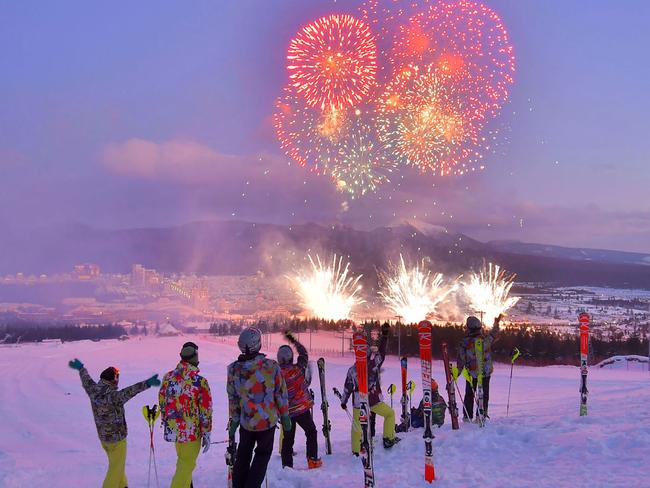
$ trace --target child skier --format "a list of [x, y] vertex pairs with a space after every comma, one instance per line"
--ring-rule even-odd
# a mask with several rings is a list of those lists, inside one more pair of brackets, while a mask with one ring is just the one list
[[[431, 421], [433, 425], [437, 425], [440, 428], [444, 423], [447, 405], [443, 397], [439, 393], [439, 388], [437, 383], [433, 378], [432, 380]], [[423, 400], [421, 400], [418, 407], [411, 409], [411, 428], [417, 428], [424, 427], [424, 423]]]
[[[390, 326], [384, 323], [381, 329], [381, 338], [378, 348], [372, 348], [368, 358], [368, 399], [371, 412], [384, 417], [383, 434], [383, 444], [386, 449], [393, 447], [401, 439], [395, 435], [395, 414], [392, 408], [383, 402], [383, 398], [380, 377], [380, 370], [385, 358]], [[341, 401], [341, 407], [347, 410], [347, 401], [352, 395], [353, 411], [353, 423], [351, 429], [351, 442], [353, 454], [358, 455], [361, 447], [361, 429], [359, 421], [359, 399], [357, 373], [356, 364], [349, 368], [344, 385], [344, 390]]]
[[458, 353], [458, 370], [465, 368], [471, 381], [466, 380], [466, 385], [464, 401], [464, 409], [463, 420], [465, 421], [473, 419], [474, 396], [478, 383], [479, 372], [475, 346], [478, 338], [483, 340], [483, 406], [484, 417], [488, 418], [489, 387], [491, 375], [493, 371], [493, 364], [491, 354], [491, 346], [498, 334], [500, 321], [502, 316], [500, 315], [495, 318], [493, 326], [488, 334], [482, 331], [482, 323], [477, 317], [473, 316], [468, 317], [466, 323], [467, 332], [465, 337], [461, 340]]
[[204, 454], [210, 448], [210, 437], [212, 422], [212, 400], [209, 385], [206, 379], [199, 375], [199, 366], [198, 347], [194, 342], [187, 342], [182, 347], [180, 354], [180, 361], [175, 369], [165, 374], [159, 393], [159, 400], [161, 416], [164, 429], [164, 437], [167, 442], [174, 442], [177, 454], [176, 470], [171, 483], [171, 488], [187, 488], [191, 486], [193, 472], [202, 445]]
[[284, 336], [297, 349], [298, 357], [296, 364], [293, 363], [293, 349], [287, 345], [283, 345], [278, 349], [277, 358], [287, 388], [289, 407], [289, 415], [291, 419], [291, 429], [285, 433], [282, 443], [282, 461], [283, 467], [293, 468], [293, 449], [297, 424], [304, 430], [306, 438], [306, 445], [308, 468], [312, 469], [322, 466], [322, 461], [318, 457], [317, 429], [314, 423], [311, 411], [313, 400], [309, 391], [309, 386], [311, 382], [311, 376], [308, 369], [308, 354], [306, 349], [288, 330]]
[[95, 382], [79, 359], [74, 359], [68, 363], [71, 368], [78, 370], [83, 387], [89, 397], [98, 434], [101, 444], [107, 455], [109, 464], [102, 488], [124, 488], [128, 485], [125, 473], [125, 467], [127, 447], [126, 439], [127, 435], [127, 426], [125, 417], [124, 404], [139, 393], [153, 386], [161, 385], [157, 374], [145, 380], [118, 391], [119, 377], [119, 370], [114, 367], [108, 367], [101, 373], [99, 382]]
[[[260, 488], [264, 479], [269, 461], [272, 454], [276, 424], [280, 419], [285, 433], [292, 429], [292, 421], [288, 414], [289, 408], [287, 390], [279, 365], [276, 361], [269, 359], [259, 352], [261, 348], [261, 331], [256, 328], [247, 328], [239, 335], [238, 346], [242, 353], [237, 360], [227, 367], [227, 391], [229, 402], [229, 413], [230, 417], [229, 432], [230, 436], [234, 436], [239, 426], [239, 442], [233, 472], [233, 488]], [[253, 448], [256, 452], [253, 458]]]

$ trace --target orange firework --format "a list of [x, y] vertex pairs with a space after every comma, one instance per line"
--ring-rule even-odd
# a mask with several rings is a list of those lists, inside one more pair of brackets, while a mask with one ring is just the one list
[[298, 94], [303, 96], [309, 106], [319, 108], [324, 111], [341, 109], [355, 105], [368, 95], [375, 81], [377, 66], [377, 48], [374, 36], [366, 23], [350, 15], [330, 15], [318, 19], [301, 29], [290, 43], [287, 56], [290, 82]]

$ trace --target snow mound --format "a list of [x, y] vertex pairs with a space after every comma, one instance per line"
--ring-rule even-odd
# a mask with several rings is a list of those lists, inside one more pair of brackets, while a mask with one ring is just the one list
[[625, 368], [629, 367], [629, 363], [648, 363], [648, 357], [636, 355], [619, 355], [608, 358], [595, 365], [600, 368], [607, 368], [612, 369]]

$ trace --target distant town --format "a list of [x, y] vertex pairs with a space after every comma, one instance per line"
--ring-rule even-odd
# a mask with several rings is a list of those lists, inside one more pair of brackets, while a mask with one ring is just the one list
[[[267, 276], [261, 272], [248, 276], [202, 276], [191, 274], [165, 273], [134, 263], [129, 274], [106, 274], [96, 263], [77, 264], [69, 273], [46, 275], [16, 273], [0, 277], [0, 319], [1, 323], [24, 322], [28, 323], [92, 325], [115, 324], [127, 330], [149, 329], [161, 334], [177, 331], [206, 331], [215, 323], [248, 323], [256, 321], [277, 321], [307, 316], [285, 276]], [[650, 328], [650, 291], [584, 287], [555, 287], [541, 283], [517, 283], [511, 293], [522, 298], [506, 317], [510, 327], [544, 328], [565, 332], [575, 329], [577, 312], [586, 311], [591, 314], [595, 325], [594, 333], [602, 339], [646, 338]], [[370, 319], [397, 321], [378, 300], [369, 298], [354, 318], [360, 321]], [[438, 318], [440, 322], [459, 322], [468, 313], [457, 307], [449, 307]]]

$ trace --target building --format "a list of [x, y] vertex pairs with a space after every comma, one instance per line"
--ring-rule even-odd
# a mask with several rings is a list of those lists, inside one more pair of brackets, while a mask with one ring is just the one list
[[73, 276], [76, 280], [87, 281], [99, 278], [101, 273], [100, 268], [97, 264], [89, 263], [82, 264], [74, 265]]

